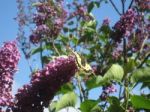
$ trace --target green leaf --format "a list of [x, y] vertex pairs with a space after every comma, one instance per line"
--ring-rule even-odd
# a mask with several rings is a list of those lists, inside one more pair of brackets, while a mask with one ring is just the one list
[[50, 44], [46, 44], [41, 47], [37, 47], [39, 48], [32, 49], [31, 54], [32, 55], [39, 53], [42, 51], [46, 50], [47, 49], [51, 49], [52, 48]]
[[124, 112], [122, 107], [120, 106], [120, 102], [118, 98], [113, 96], [112, 96], [108, 98], [109, 104], [110, 102], [110, 107], [107, 109], [111, 112]]
[[135, 70], [137, 71], [134, 71], [131, 77], [131, 82], [135, 83], [136, 82], [150, 82], [150, 67], [144, 67], [146, 68], [142, 68]]
[[77, 45], [78, 43], [78, 38], [74, 37], [71, 38], [73, 39], [71, 39], [74, 45]]
[[55, 101], [51, 102], [48, 108], [49, 110], [49, 112], [55, 112], [57, 103], [58, 102]]
[[103, 34], [101, 34], [100, 36], [99, 34], [99, 38], [105, 45], [106, 43], [107, 41], [108, 43], [108, 38], [105, 38], [107, 37]]
[[89, 80], [86, 82], [86, 85], [88, 90], [93, 89], [97, 87], [108, 83], [112, 80], [114, 80], [120, 82], [122, 80], [124, 73], [123, 69], [120, 65], [116, 64], [113, 64], [109, 70], [105, 73], [104, 77], [98, 76], [93, 77]]
[[71, 21], [67, 24], [69, 25], [73, 25], [74, 23], [74, 21]]
[[39, 48], [32, 49], [31, 54], [32, 55], [36, 54], [44, 50], [46, 48], [44, 47], [37, 47]]
[[113, 64], [110, 69], [106, 72], [103, 78], [104, 78], [104, 81], [108, 81], [113, 80], [120, 82], [122, 80], [124, 73], [124, 72], [123, 68], [121, 66], [117, 64]]
[[133, 106], [137, 109], [150, 109], [150, 99], [148, 99], [143, 96], [134, 95], [132, 96], [131, 97], [131, 102]]
[[135, 67], [136, 63], [135, 63], [134, 59], [132, 59], [130, 58], [127, 63], [126, 65], [125, 63], [124, 69], [126, 73], [132, 72], [132, 71]]
[[111, 31], [110, 27], [108, 26], [103, 26], [100, 28], [100, 32], [101, 30], [104, 35], [105, 33], [105, 37], [109, 37], [108, 36]]
[[57, 94], [65, 94], [74, 90], [75, 87], [74, 87], [72, 83], [67, 83], [63, 85], [62, 85], [60, 89]]
[[93, 89], [102, 85], [103, 83], [103, 78], [100, 76], [92, 76], [94, 77], [90, 77], [92, 78], [86, 82], [86, 85], [88, 90]]
[[32, 6], [38, 6], [42, 4], [43, 3], [37, 2], [33, 3], [32, 2]]
[[85, 26], [87, 27], [94, 28], [92, 29], [96, 28], [96, 26], [97, 22], [94, 20], [90, 20], [92, 21], [86, 22]]
[[50, 57], [46, 56], [42, 56], [42, 62], [45, 64], [50, 63], [48, 62], [52, 59]]
[[70, 106], [74, 107], [77, 102], [77, 96], [74, 92], [70, 92], [65, 94], [60, 98], [60, 99], [57, 104], [56, 109], [56, 111], [58, 111], [66, 107]]
[[65, 45], [68, 43], [69, 39], [69, 38], [63, 35], [60, 35], [59, 38], [60, 41]]
[[90, 13], [93, 9], [95, 7], [99, 8], [98, 7], [100, 6], [100, 2], [94, 2], [94, 1], [90, 3], [88, 7], [88, 12]]
[[101, 109], [98, 105], [99, 101], [97, 100], [85, 100], [85, 101], [81, 103], [80, 108], [82, 112], [101, 112]]

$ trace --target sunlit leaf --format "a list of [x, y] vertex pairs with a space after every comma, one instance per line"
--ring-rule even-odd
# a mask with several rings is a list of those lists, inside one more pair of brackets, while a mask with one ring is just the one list
[[60, 99], [57, 104], [56, 108], [56, 112], [57, 111], [66, 107], [70, 106], [74, 107], [77, 102], [77, 96], [74, 92], [70, 92], [65, 94], [64, 94]]
[[115, 80], [120, 82], [122, 79], [124, 74], [124, 70], [123, 69], [120, 65], [116, 64], [113, 64], [109, 70], [105, 73], [104, 78], [105, 81]]
[[63, 85], [62, 85], [60, 89], [57, 93], [58, 94], [65, 94], [74, 90], [74, 87], [72, 83], [67, 83]]
[[48, 108], [49, 110], [49, 112], [55, 112], [57, 103], [58, 102], [55, 101], [51, 102]]
[[141, 68], [133, 72], [133, 73], [131, 77], [131, 82], [134, 82], [132, 83], [137, 82], [150, 82], [150, 67], [144, 67], [146, 68]]

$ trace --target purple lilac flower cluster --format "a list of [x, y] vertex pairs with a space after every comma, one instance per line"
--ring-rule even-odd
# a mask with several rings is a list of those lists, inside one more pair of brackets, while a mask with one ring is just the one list
[[13, 97], [11, 91], [12, 91], [13, 77], [14, 73], [18, 70], [17, 69], [18, 62], [20, 58], [20, 54], [17, 48], [17, 46], [15, 41], [11, 41], [13, 42], [5, 42], [3, 46], [0, 49], [0, 109], [1, 111], [2, 107], [8, 106], [8, 107], [13, 105], [12, 100]]
[[70, 17], [69, 18], [77, 17], [81, 17], [84, 21], [89, 21], [93, 19], [90, 15], [88, 15], [87, 7], [86, 4], [80, 4], [76, 2], [73, 2], [72, 7], [75, 6], [76, 10], [74, 10], [71, 14], [70, 12]]
[[102, 100], [106, 100], [109, 94], [116, 92], [117, 92], [117, 89], [113, 86], [115, 85], [109, 85], [111, 86], [103, 87], [103, 91], [100, 97]]
[[103, 21], [102, 26], [109, 26], [110, 22], [110, 19], [109, 18], [105, 18]]
[[57, 8], [56, 6], [49, 3], [39, 3], [36, 7], [37, 12], [38, 13], [34, 14], [33, 20], [34, 24], [35, 22], [36, 28], [30, 36], [30, 41], [34, 44], [39, 43], [39, 41], [43, 38], [48, 38], [48, 37], [52, 38], [57, 36], [60, 32], [63, 27], [64, 24], [66, 20], [67, 14], [65, 10], [64, 10], [62, 5], [60, 4], [62, 3], [57, 3]]
[[[136, 23], [135, 21], [136, 27], [136, 29], [134, 31], [136, 32], [132, 33], [133, 34], [129, 37], [128, 41], [128, 45], [127, 48], [130, 49], [132, 50], [130, 51], [136, 52], [140, 50], [141, 48], [142, 47], [143, 47], [143, 51], [146, 52], [147, 52], [150, 47], [146, 45], [148, 44], [145, 43], [149, 43], [150, 41], [149, 42], [150, 38], [149, 32], [150, 30], [150, 26], [149, 28], [150, 24], [150, 20], [145, 17], [146, 16], [142, 14], [144, 13], [139, 13], [136, 18]], [[143, 44], [144, 41], [145, 44]]]
[[13, 112], [43, 112], [44, 107], [48, 107], [50, 101], [54, 96], [54, 95], [59, 89], [63, 84], [71, 80], [72, 77], [74, 76], [77, 69], [76, 62], [75, 64], [75, 59], [73, 56], [69, 56], [67, 57], [60, 57], [46, 65], [44, 69], [40, 71], [33, 73], [30, 83], [31, 84], [25, 85], [24, 84], [23, 88], [20, 88], [17, 93], [15, 99], [15, 105], [13, 109], [12, 108]]
[[146, 10], [150, 10], [150, 0], [135, 0], [136, 4], [140, 7], [140, 9]]
[[114, 28], [115, 32], [113, 36], [115, 41], [120, 42], [121, 40], [121, 38], [125, 37], [129, 37], [135, 25], [136, 13], [133, 9], [128, 9], [126, 13], [125, 14], [121, 16], [120, 20], [115, 24]]

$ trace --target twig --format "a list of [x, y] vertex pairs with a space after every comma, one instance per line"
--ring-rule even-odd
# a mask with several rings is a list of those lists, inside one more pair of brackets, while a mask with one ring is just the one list
[[128, 110], [129, 97], [129, 91], [128, 87], [125, 87], [125, 99], [126, 97], [125, 102], [125, 112], [126, 112], [127, 108]]
[[126, 47], [126, 40], [127, 39], [123, 38], [123, 50], [124, 62], [125, 64], [127, 61], [126, 56], [127, 52]]
[[119, 99], [121, 99], [121, 98], [122, 86], [120, 84], [119, 91]]
[[141, 46], [140, 53], [141, 53], [147, 40], [148, 38], [148, 36], [146, 36]]
[[145, 62], [146, 60], [147, 62], [147, 60], [150, 56], [150, 52], [144, 59], [141, 63], [137, 68], [141, 68]]
[[79, 90], [79, 92], [80, 96], [79, 94], [80, 102], [84, 101], [83, 100], [82, 93], [82, 91], [80, 83], [79, 77], [77, 75], [77, 82]]
[[26, 59], [29, 66], [30, 71], [32, 74], [33, 71], [28, 58], [26, 53], [24, 49], [25, 48], [21, 48], [22, 51]]
[[53, 38], [52, 43], [53, 47], [55, 51], [58, 55], [59, 57], [60, 55], [60, 54], [58, 50], [55, 45], [54, 40]]
[[135, 59], [135, 62], [137, 60], [143, 50], [146, 40], [147, 42], [148, 37], [147, 35], [142, 43], [140, 50], [137, 55]]
[[129, 9], [132, 7], [134, 0], [132, 0], [128, 8]]
[[121, 14], [116, 6], [112, 0], [109, 0], [112, 5], [118, 14], [121, 15]]
[[107, 101], [105, 101], [104, 108], [105, 109], [103, 110], [104, 112], [107, 105]]
[[[44, 67], [43, 58], [42, 60], [43, 55], [42, 51], [43, 52], [41, 49], [40, 54], [41, 62], [42, 68]], [[40, 47], [42, 50], [42, 40], [40, 43]]]
[[122, 14], [126, 13], [125, 12], [125, 0], [121, 0], [122, 6]]

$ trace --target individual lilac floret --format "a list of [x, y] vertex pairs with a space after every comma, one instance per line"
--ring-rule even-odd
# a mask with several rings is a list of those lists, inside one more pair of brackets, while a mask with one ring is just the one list
[[100, 97], [102, 100], [106, 100], [109, 95], [110, 94], [116, 92], [117, 92], [117, 90], [114, 85], [109, 85], [111, 86], [103, 87], [103, 91]]
[[104, 87], [104, 92], [108, 94], [116, 92], [118, 90], [113, 86], [115, 85], [111, 85], [109, 86], [105, 88]]
[[0, 49], [0, 108], [7, 106], [11, 106], [13, 105], [12, 100], [13, 96], [12, 98], [12, 92], [11, 94], [12, 90], [13, 78], [14, 74], [17, 70], [17, 68], [18, 62], [20, 58], [20, 54], [17, 48], [17, 46], [15, 41], [11, 41], [13, 42], [5, 42], [3, 46]]
[[103, 21], [102, 25], [105, 26], [109, 26], [110, 22], [110, 19], [109, 18], [105, 18]]
[[20, 89], [19, 89], [15, 99], [15, 105], [13, 109], [12, 108], [13, 112], [43, 112], [44, 107], [48, 107], [50, 100], [52, 100], [55, 94], [60, 88], [62, 85], [70, 81], [73, 76], [74, 76], [77, 69], [76, 62], [75, 64], [75, 59], [73, 56], [70, 56], [66, 57], [60, 57], [51, 62], [45, 66], [43, 70], [38, 71], [32, 74], [32, 78], [31, 79], [30, 84], [22, 86], [24, 87]]

